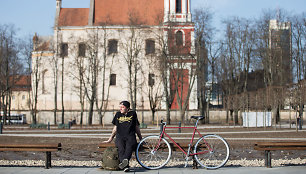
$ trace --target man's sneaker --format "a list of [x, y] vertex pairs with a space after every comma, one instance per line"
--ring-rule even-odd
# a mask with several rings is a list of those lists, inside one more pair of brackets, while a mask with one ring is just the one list
[[127, 167], [122, 170], [125, 172], [129, 172], [129, 167]]
[[128, 159], [123, 159], [123, 161], [119, 164], [119, 168], [122, 169], [123, 169], [127, 167], [129, 163]]

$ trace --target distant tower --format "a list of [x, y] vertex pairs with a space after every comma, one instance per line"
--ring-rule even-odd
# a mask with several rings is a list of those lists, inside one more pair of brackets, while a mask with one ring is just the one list
[[270, 53], [271, 63], [270, 68], [270, 72], [272, 76], [272, 85], [282, 86], [288, 84], [292, 83], [293, 78], [292, 77], [292, 60], [291, 53], [292, 49], [291, 32], [291, 23], [289, 22], [280, 22], [277, 20], [270, 20], [269, 27], [269, 46], [271, 51]]

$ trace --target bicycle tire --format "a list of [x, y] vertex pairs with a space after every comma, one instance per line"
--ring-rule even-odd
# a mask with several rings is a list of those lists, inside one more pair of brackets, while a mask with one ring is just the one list
[[229, 158], [230, 150], [229, 151], [229, 146], [225, 139], [217, 135], [206, 135], [202, 137], [196, 142], [196, 143], [194, 147], [195, 158], [198, 164], [203, 167], [207, 169], [217, 169], [225, 165]]
[[161, 139], [160, 144], [158, 149], [156, 151], [155, 148], [157, 147], [160, 137], [158, 136], [148, 136], [144, 138], [143, 138], [139, 143], [136, 150], [136, 158], [138, 163], [143, 167], [150, 170], [159, 169], [164, 166], [169, 162], [172, 152], [171, 146], [170, 145], [168, 141], [163, 138]]

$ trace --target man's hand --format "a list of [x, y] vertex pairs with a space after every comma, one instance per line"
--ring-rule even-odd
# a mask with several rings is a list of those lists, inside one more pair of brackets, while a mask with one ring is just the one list
[[108, 141], [104, 141], [101, 143], [109, 143], [113, 140], [106, 140]]
[[117, 130], [117, 126], [114, 126], [113, 131], [112, 129], [112, 134], [111, 135], [107, 141], [103, 141], [102, 143], [110, 143], [112, 141], [116, 134]]

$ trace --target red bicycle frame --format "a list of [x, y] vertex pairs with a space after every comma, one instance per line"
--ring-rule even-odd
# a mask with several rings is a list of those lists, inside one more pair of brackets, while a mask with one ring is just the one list
[[[159, 142], [155, 150], [157, 150], [159, 147], [161, 140], [165, 134], [182, 152], [188, 157], [188, 156], [192, 156], [194, 155], [208, 153], [209, 151], [213, 151], [212, 149], [207, 142], [206, 142], [204, 138], [203, 140], [205, 144], [208, 149], [208, 151], [204, 151], [197, 153], [190, 153], [190, 149], [193, 144], [194, 137], [196, 132], [198, 133], [200, 137], [202, 137], [201, 133], [198, 131], [197, 127], [198, 119], [194, 127], [167, 127], [165, 122], [161, 123], [164, 125], [162, 133], [161, 133], [159, 138]], [[187, 152], [166, 133], [165, 130], [166, 128], [173, 129], [193, 129], [193, 134], [189, 144], [188, 145], [188, 150]]]

